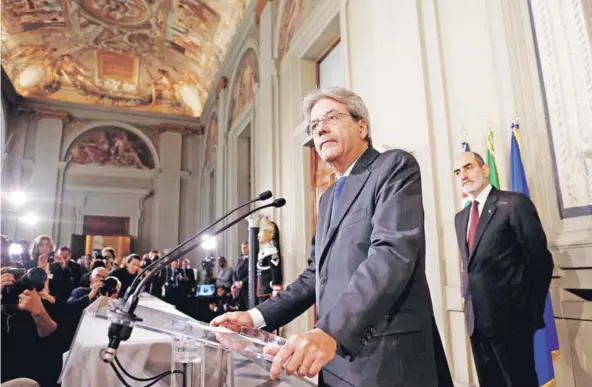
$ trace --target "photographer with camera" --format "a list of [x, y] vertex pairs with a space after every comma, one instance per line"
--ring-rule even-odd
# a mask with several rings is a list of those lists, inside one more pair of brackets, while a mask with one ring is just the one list
[[102, 295], [109, 297], [117, 297], [118, 289], [122, 286], [117, 279], [113, 277], [109, 277], [106, 268], [102, 267], [97, 267], [92, 272], [90, 277], [91, 287], [79, 287], [74, 289], [70, 297], [67, 302], [69, 305], [73, 305], [82, 309], [86, 308], [91, 303], [99, 296]]
[[125, 266], [121, 268], [110, 271], [110, 276], [116, 277], [121, 283], [121, 289], [119, 293], [120, 296], [123, 296], [128, 288], [132, 283], [138, 274], [140, 268], [141, 262], [141, 257], [137, 254], [132, 254], [127, 256], [125, 260]]
[[52, 314], [54, 299], [48, 292], [49, 270], [49, 254], [54, 244], [48, 236], [41, 236], [36, 238], [31, 247], [31, 256], [36, 264], [30, 270], [2, 267], [2, 310], [1, 319], [2, 335], [1, 382], [24, 377], [33, 379], [43, 386], [55, 386], [61, 367], [62, 341], [59, 326], [59, 320]]

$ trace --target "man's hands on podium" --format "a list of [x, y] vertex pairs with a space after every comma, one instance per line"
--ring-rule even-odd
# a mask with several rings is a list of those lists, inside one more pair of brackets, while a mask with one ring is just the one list
[[264, 348], [264, 352], [275, 357], [270, 371], [271, 379], [278, 379], [281, 369], [285, 368], [287, 374], [292, 375], [296, 374], [302, 377], [306, 376], [313, 377], [317, 375], [336, 355], [337, 344], [335, 339], [320, 329], [316, 328], [303, 334], [292, 335], [284, 346], [268, 346]]
[[[265, 346], [264, 353], [275, 357], [270, 371], [271, 378], [275, 380], [279, 377], [281, 369], [285, 368], [287, 374], [312, 377], [316, 376], [325, 365], [332, 361], [336, 354], [337, 344], [335, 339], [320, 329], [316, 328], [303, 334], [294, 335], [282, 346]], [[230, 312], [222, 315], [212, 320], [211, 325], [225, 327], [235, 332], [239, 332], [241, 328], [254, 328], [254, 323], [251, 315], [247, 312]]]
[[229, 312], [215, 318], [210, 322], [210, 325], [215, 326], [221, 326], [229, 329], [233, 331], [238, 333], [241, 328], [254, 328], [254, 322], [251, 316], [248, 312]]

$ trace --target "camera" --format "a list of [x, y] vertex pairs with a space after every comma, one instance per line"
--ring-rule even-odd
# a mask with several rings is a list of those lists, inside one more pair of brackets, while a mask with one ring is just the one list
[[117, 291], [118, 280], [114, 277], [108, 277], [100, 282], [104, 283], [103, 284], [103, 285], [99, 290], [99, 294], [102, 296], [111, 296], [111, 295], [116, 293]]
[[9, 305], [14, 306], [18, 305], [18, 296], [25, 290], [35, 290], [40, 293], [44, 289], [47, 278], [47, 274], [45, 270], [41, 268], [33, 268], [29, 270], [16, 268], [12, 268], [2, 271], [2, 274], [7, 273], [11, 273], [15, 278], [15, 282], [11, 285], [4, 288], [2, 292], [2, 303], [5, 307]]
[[48, 253], [48, 257], [47, 262], [50, 263], [54, 263], [55, 259], [55, 251], [51, 251]]

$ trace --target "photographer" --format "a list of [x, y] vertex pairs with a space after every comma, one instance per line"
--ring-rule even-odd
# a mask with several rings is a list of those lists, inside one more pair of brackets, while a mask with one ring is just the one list
[[[118, 280], [117, 281], [118, 286], [114, 289], [107, 289], [104, 285], [109, 275], [105, 267], [97, 267], [92, 272], [90, 277], [91, 287], [77, 287], [72, 293], [67, 302], [69, 305], [73, 305], [82, 309], [84, 309], [100, 295], [105, 295], [109, 297], [116, 296], [117, 294], [117, 287], [121, 286]], [[113, 280], [116, 280], [113, 276]]]
[[[57, 331], [58, 325], [46, 310], [47, 302], [42, 299], [39, 290], [45, 287], [45, 278], [43, 270], [32, 269], [17, 280], [15, 274], [7, 271], [11, 268], [2, 268], [2, 279], [1, 283], [2, 297], [2, 308], [1, 321], [2, 333], [1, 378], [2, 382], [18, 378], [31, 378], [43, 386], [51, 386], [55, 385], [61, 369], [60, 337]], [[19, 293], [17, 298], [13, 298], [14, 293]], [[8, 305], [13, 301], [16, 305]]]
[[110, 272], [110, 276], [116, 277], [121, 283], [120, 296], [123, 296], [136, 277], [139, 271], [141, 262], [141, 257], [137, 254], [132, 254], [125, 258], [125, 266], [121, 268], [114, 270]]
[[[83, 274], [81, 278], [80, 285], [82, 287], [90, 287], [90, 277], [94, 269], [95, 269], [99, 267], [106, 268], [106, 266], [105, 262], [102, 258], [102, 256], [98, 256], [101, 258], [93, 258], [93, 259], [90, 265], [90, 269], [88, 273]], [[107, 269], [107, 272], [109, 272], [109, 269]]]

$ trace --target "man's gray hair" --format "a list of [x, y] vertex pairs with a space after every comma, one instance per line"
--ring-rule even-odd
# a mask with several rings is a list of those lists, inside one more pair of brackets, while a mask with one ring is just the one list
[[327, 88], [322, 88], [314, 90], [305, 96], [302, 105], [302, 111], [307, 122], [310, 122], [310, 114], [315, 104], [322, 99], [331, 99], [343, 104], [346, 106], [348, 112], [355, 121], [365, 120], [367, 124], [368, 134], [365, 140], [367, 141], [369, 146], [372, 145], [370, 133], [371, 133], [370, 119], [368, 109], [359, 95], [347, 89], [340, 87], [331, 87]]

